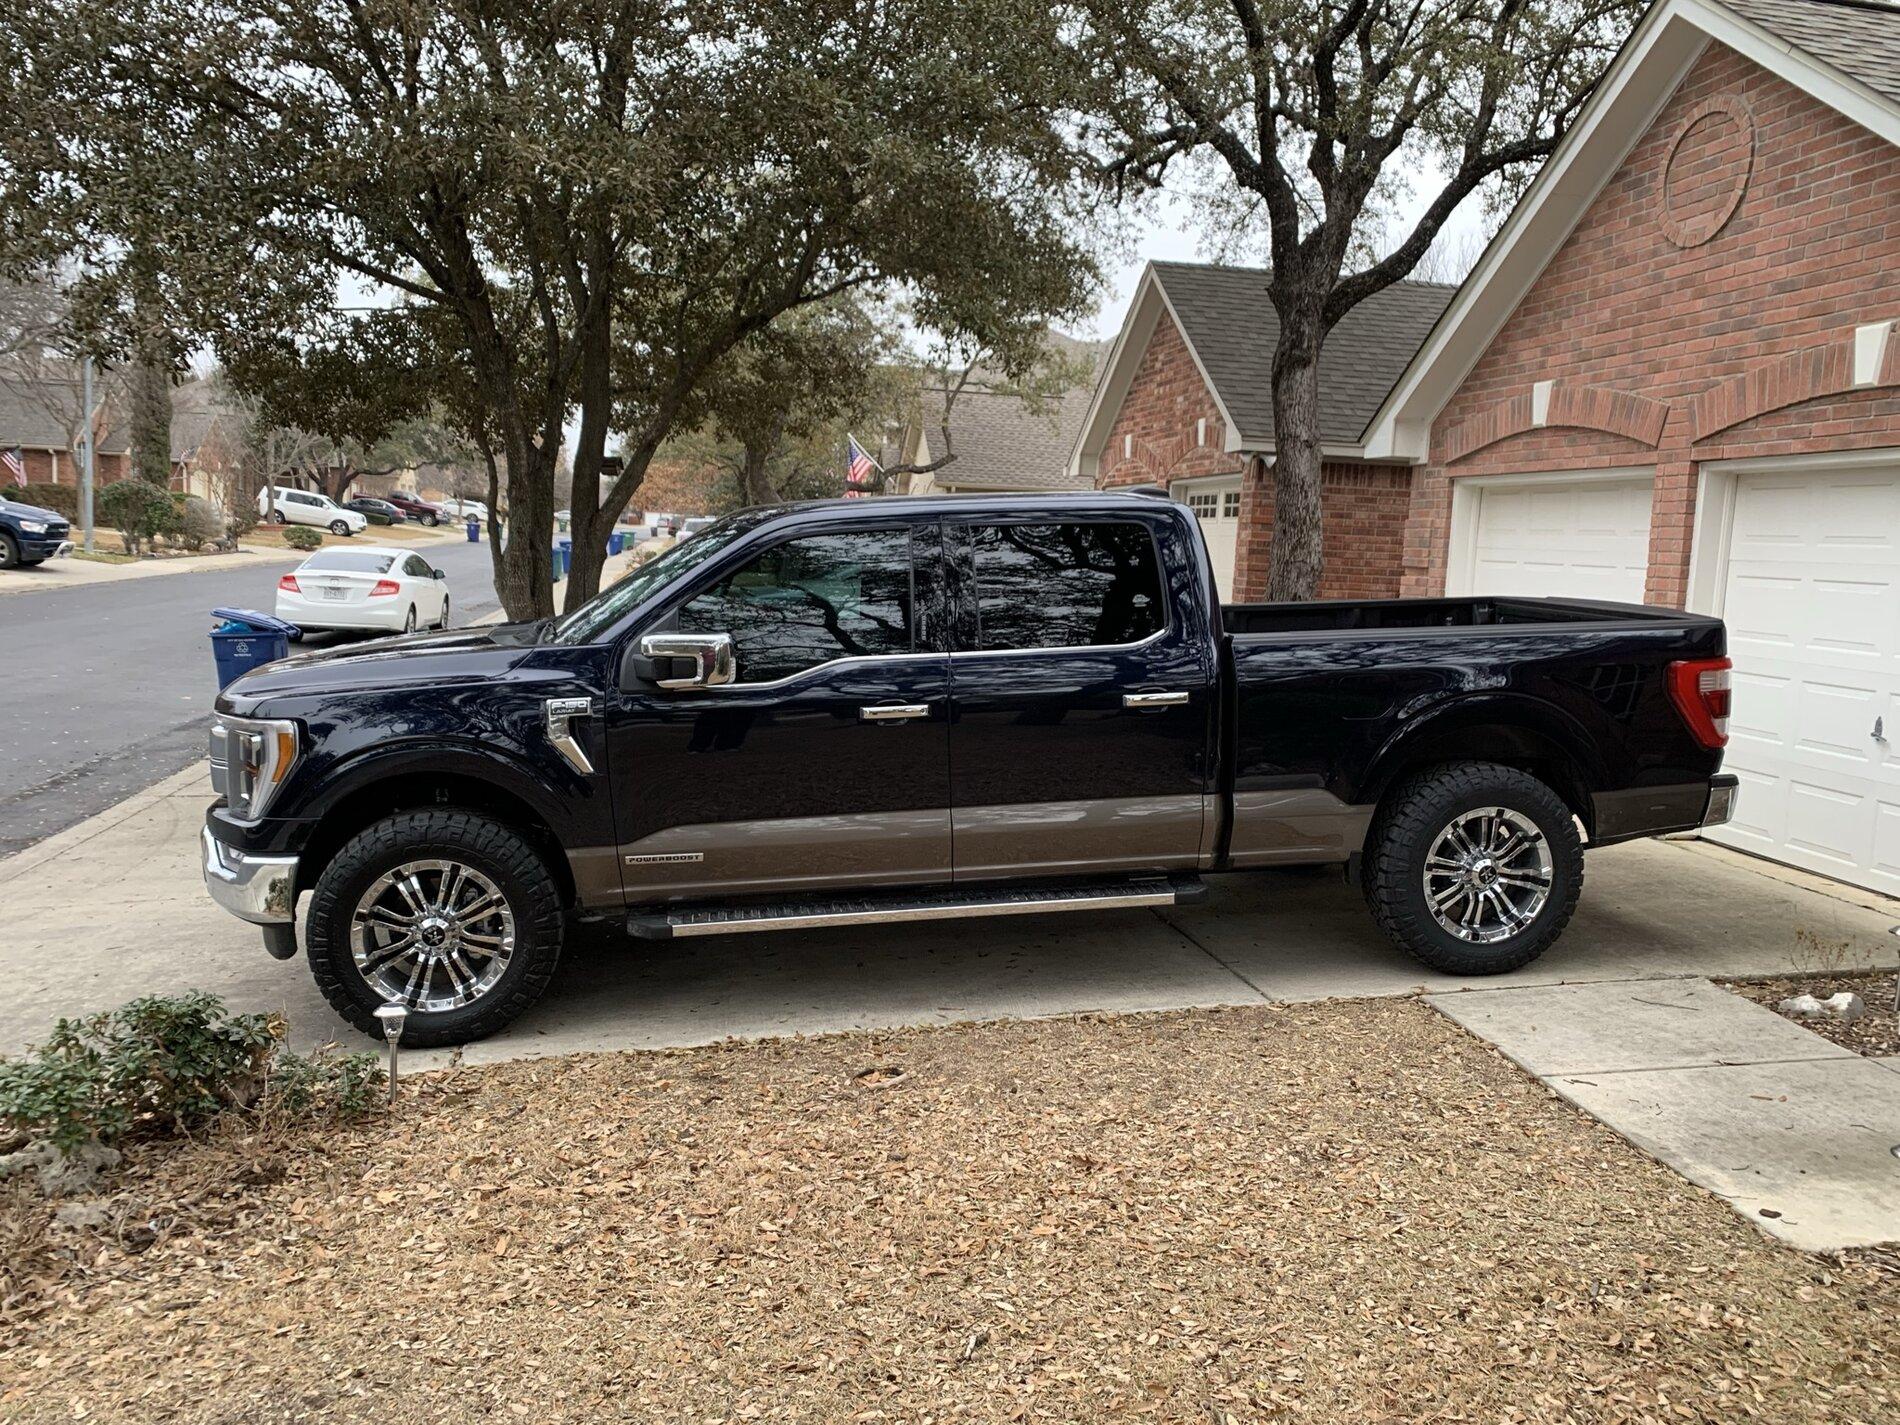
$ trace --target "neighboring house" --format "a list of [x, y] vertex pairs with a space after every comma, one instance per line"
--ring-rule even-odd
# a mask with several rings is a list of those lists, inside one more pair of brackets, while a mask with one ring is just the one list
[[[1266, 595], [1273, 524], [1271, 366], [1279, 328], [1263, 269], [1156, 261], [1145, 270], [1069, 453], [1068, 474], [1083, 487], [1158, 483], [1193, 508], [1203, 526], [1223, 598], [1257, 601]], [[1324, 563], [1321, 597], [1372, 598], [1397, 596], [1412, 477], [1405, 463], [1367, 459], [1366, 427], [1453, 295], [1450, 285], [1404, 282], [1379, 293], [1348, 315], [1330, 334], [1320, 362], [1320, 422], [1324, 455], [1321, 498]]]
[[[77, 486], [80, 482], [79, 437], [83, 429], [81, 377], [77, 365], [47, 363], [31, 376], [0, 373], [0, 452], [20, 449], [27, 482]], [[113, 419], [113, 407], [105, 404], [94, 464], [96, 482], [104, 484], [129, 474], [129, 446], [123, 431]], [[104, 399], [103, 377], [94, 392], [95, 404]]]
[[1045, 334], [1049, 352], [1074, 369], [1073, 385], [1028, 399], [1010, 389], [1002, 372], [979, 366], [955, 390], [943, 384], [925, 388], [919, 406], [900, 427], [888, 432], [878, 458], [882, 465], [922, 466], [944, 457], [945, 404], [948, 408], [949, 461], [938, 468], [897, 477], [898, 492], [912, 495], [1089, 489], [1092, 482], [1070, 470], [1068, 457], [1090, 405], [1091, 393], [1108, 343], [1072, 337], [1052, 329]]
[[245, 418], [241, 411], [221, 397], [213, 381], [199, 377], [173, 388], [170, 440], [171, 489], [203, 498], [221, 506], [229, 505], [232, 493], [240, 487], [246, 448], [244, 440]]

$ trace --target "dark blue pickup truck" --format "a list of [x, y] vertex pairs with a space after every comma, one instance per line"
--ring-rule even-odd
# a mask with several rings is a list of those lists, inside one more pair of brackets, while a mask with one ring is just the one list
[[0, 494], [0, 570], [34, 566], [50, 558], [61, 557], [71, 552], [69, 521], [56, 512], [10, 500]]
[[453, 1043], [495, 1031], [543, 992], [574, 920], [612, 918], [636, 939], [1179, 903], [1203, 895], [1202, 874], [1312, 862], [1344, 866], [1388, 937], [1432, 968], [1469, 975], [1522, 966], [1557, 939], [1582, 889], [1583, 848], [1725, 820], [1736, 781], [1719, 773], [1730, 694], [1721, 622], [1655, 607], [1494, 597], [1222, 607], [1194, 516], [1166, 498], [1125, 494], [873, 499], [755, 508], [724, 519], [560, 619], [390, 640], [285, 660], [237, 680], [220, 695], [210, 741], [216, 800], [203, 831], [207, 886], [283, 959], [295, 954], [294, 907], [308, 892], [307, 951], [317, 982], [344, 1018], [367, 1030], [379, 1004], [405, 1003], [416, 1043]]

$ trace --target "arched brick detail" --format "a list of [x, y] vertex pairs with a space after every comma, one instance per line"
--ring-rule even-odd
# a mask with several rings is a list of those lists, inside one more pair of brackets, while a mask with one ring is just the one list
[[[1699, 441], [1768, 412], [1854, 390], [1854, 335], [1850, 332], [1825, 343], [1806, 347], [1716, 383], [1689, 400], [1694, 440]], [[1879, 385], [1900, 384], [1900, 346], [1890, 334], [1878, 375]]]
[[1660, 442], [1669, 412], [1668, 403], [1608, 387], [1557, 382], [1552, 385], [1546, 419], [1540, 423], [1535, 420], [1533, 396], [1528, 391], [1499, 402], [1447, 432], [1441, 458], [1447, 465], [1497, 442], [1533, 429], [1559, 427], [1591, 429], [1621, 436], [1653, 448]]

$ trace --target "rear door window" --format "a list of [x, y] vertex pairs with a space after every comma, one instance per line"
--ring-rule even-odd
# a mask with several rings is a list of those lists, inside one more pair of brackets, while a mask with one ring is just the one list
[[971, 525], [964, 527], [975, 611], [974, 648], [981, 651], [1053, 649], [1134, 644], [1162, 630], [1166, 621], [1156, 547], [1147, 527], [1133, 522], [1053, 522], [1032, 524]]
[[907, 654], [915, 648], [910, 534], [902, 529], [811, 535], [776, 545], [680, 608], [677, 627], [685, 633], [726, 633], [732, 636], [740, 684], [770, 683], [842, 658]]

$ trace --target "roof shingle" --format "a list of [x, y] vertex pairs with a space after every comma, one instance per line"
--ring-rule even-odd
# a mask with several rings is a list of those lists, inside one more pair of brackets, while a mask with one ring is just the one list
[[1721, 0], [1733, 12], [1758, 25], [1891, 100], [1900, 102], [1900, 8], [1873, 0]]
[[[1027, 491], [1090, 489], [1092, 481], [1068, 475], [1067, 460], [1090, 404], [1091, 386], [1083, 385], [1043, 402], [1034, 410], [1020, 396], [973, 387], [963, 390], [952, 406], [950, 424], [952, 461], [935, 473], [935, 484], [950, 489]], [[939, 438], [942, 394], [937, 393], [925, 432], [934, 444]]]
[[[1268, 271], [1264, 269], [1155, 261], [1153, 271], [1220, 400], [1237, 425], [1243, 448], [1264, 448], [1273, 444], [1272, 363], [1280, 323], [1267, 291]], [[1323, 442], [1353, 446], [1450, 301], [1456, 289], [1452, 284], [1400, 282], [1370, 297], [1340, 321], [1325, 341], [1320, 362], [1320, 425]]]

